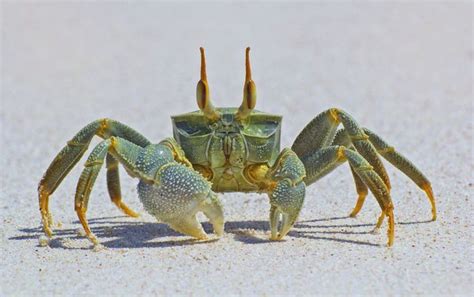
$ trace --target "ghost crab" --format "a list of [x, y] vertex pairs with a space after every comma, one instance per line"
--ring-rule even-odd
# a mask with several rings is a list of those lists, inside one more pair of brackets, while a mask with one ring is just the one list
[[243, 101], [239, 108], [215, 108], [211, 103], [206, 71], [204, 49], [200, 47], [201, 55], [201, 73], [196, 92], [198, 111], [172, 117], [173, 127], [173, 137], [154, 144], [139, 133], [122, 123], [109, 119], [101, 119], [88, 124], [73, 137], [55, 158], [39, 183], [39, 205], [44, 230], [48, 238], [52, 236], [52, 217], [49, 211], [49, 198], [63, 179], [86, 151], [92, 138], [96, 135], [104, 139], [90, 153], [78, 182], [75, 197], [75, 209], [87, 236], [95, 244], [99, 243], [87, 224], [86, 213], [90, 192], [105, 160], [107, 171], [107, 185], [111, 200], [127, 215], [134, 217], [139, 216], [122, 201], [120, 187], [118, 165], [122, 164], [128, 174], [139, 179], [138, 194], [145, 210], [177, 231], [199, 239], [206, 239], [207, 235], [196, 218], [196, 212], [203, 212], [209, 219], [217, 236], [223, 235], [224, 229], [223, 209], [215, 192], [263, 192], [268, 194], [270, 201], [270, 224], [272, 241], [282, 239], [296, 222], [304, 201], [305, 187], [312, 184], [345, 162], [349, 163], [358, 195], [356, 204], [350, 216], [355, 217], [360, 210], [369, 191], [374, 195], [382, 211], [375, 228], [380, 228], [386, 216], [388, 220], [388, 245], [392, 246], [394, 238], [394, 217], [389, 178], [379, 156], [383, 157], [414, 181], [428, 196], [432, 210], [432, 220], [436, 220], [436, 208], [430, 182], [413, 164], [373, 132], [360, 126], [350, 115], [340, 109], [332, 108], [316, 116], [298, 135], [291, 148], [285, 148], [280, 152], [280, 137], [281, 117], [255, 110], [256, 100], [256, 85], [252, 79], [248, 47], [246, 51], [246, 73], [243, 91]]

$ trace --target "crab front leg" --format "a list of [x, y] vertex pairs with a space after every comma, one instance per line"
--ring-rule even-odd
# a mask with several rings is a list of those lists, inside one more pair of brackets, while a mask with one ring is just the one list
[[[147, 149], [143, 156], [142, 166], [144, 171], [154, 175], [154, 183], [150, 183], [143, 180], [139, 183], [138, 187], [139, 197], [148, 213], [153, 215], [159, 220], [168, 224], [172, 229], [199, 239], [206, 239], [207, 235], [198, 221], [195, 215], [199, 212], [203, 212], [205, 216], [209, 218], [215, 233], [219, 236], [223, 235], [224, 227], [224, 219], [222, 206], [216, 194], [211, 189], [211, 183], [206, 180], [203, 176], [192, 168], [191, 163], [185, 158], [183, 150], [179, 146], [174, 139], [169, 138], [163, 141], [154, 148]], [[151, 164], [149, 160], [155, 160], [165, 157], [168, 163], [161, 164]], [[176, 160], [180, 162], [172, 162], [169, 160]]]
[[295, 153], [290, 148], [285, 148], [280, 154], [272, 168], [267, 172], [266, 177], [268, 184], [268, 193], [271, 205], [270, 212], [270, 216], [271, 240], [280, 240], [286, 235], [295, 223], [297, 219], [303, 204], [305, 195], [305, 185], [303, 181], [305, 174], [305, 169], [303, 164]]
[[185, 165], [177, 161], [181, 152], [173, 148], [174, 142], [168, 139], [159, 144], [153, 144], [143, 148], [118, 137], [111, 137], [98, 144], [91, 153], [79, 180], [76, 192], [75, 207], [78, 216], [87, 236], [95, 245], [99, 242], [88, 226], [86, 214], [90, 193], [107, 154], [111, 155], [124, 166], [127, 172], [132, 176], [140, 179], [139, 190], [140, 198], [147, 211], [177, 231], [203, 240], [206, 236], [196, 217], [196, 213], [202, 211], [210, 220], [217, 234], [222, 236], [224, 223], [222, 209], [216, 194], [211, 191], [210, 184], [197, 172]]

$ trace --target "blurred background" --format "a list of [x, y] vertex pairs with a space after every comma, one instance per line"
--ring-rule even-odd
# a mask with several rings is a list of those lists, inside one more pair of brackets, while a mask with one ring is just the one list
[[[323, 294], [366, 293], [465, 293], [472, 289], [472, 137], [472, 61], [472, 3], [387, 2], [257, 3], [233, 3], [83, 2], [67, 1], [34, 3], [3, 1], [1, 5], [1, 158], [2, 276], [0, 286], [7, 295], [45, 292], [59, 294], [97, 292], [105, 294], [146, 293], [244, 294], [291, 293]], [[383, 245], [386, 235], [366, 235], [378, 214], [378, 205], [369, 197], [358, 220], [319, 222], [329, 227], [317, 234], [291, 237], [282, 245], [252, 245], [252, 235], [237, 241], [239, 233], [228, 235], [216, 244], [171, 247], [167, 249], [114, 249], [127, 254], [129, 261], [118, 263], [114, 254], [91, 254], [86, 241], [77, 249], [37, 249], [37, 238], [40, 234], [36, 192], [37, 183], [54, 156], [81, 127], [98, 118], [109, 117], [130, 125], [156, 143], [172, 133], [169, 116], [196, 110], [195, 87], [199, 77], [199, 46], [206, 47], [208, 76], [213, 104], [224, 107], [241, 105], [244, 74], [244, 48], [250, 45], [253, 77], [258, 89], [257, 109], [284, 116], [281, 146], [290, 146], [299, 131], [318, 113], [332, 107], [343, 108], [363, 125], [375, 131], [416, 163], [432, 181], [439, 203], [440, 221], [432, 224], [414, 224], [429, 218], [429, 207], [425, 197], [406, 177], [389, 167], [398, 219], [408, 224], [397, 226], [396, 246], [392, 251], [350, 243], [356, 240]], [[356, 197], [350, 174], [345, 166], [309, 189], [301, 221], [348, 215]], [[264, 238], [269, 203], [264, 195], [226, 194], [223, 198], [228, 222], [260, 220], [256, 225], [237, 225], [237, 229], [256, 229], [258, 238]], [[52, 211], [71, 231], [78, 227], [73, 209], [73, 197], [76, 182], [82, 168], [79, 164], [52, 198]], [[89, 218], [114, 217], [120, 214], [108, 200], [103, 172], [91, 197]], [[135, 192], [135, 181], [122, 174], [123, 194], [134, 208], [142, 210]], [[242, 259], [233, 261], [232, 267], [222, 268], [228, 256], [243, 253]], [[192, 259], [201, 252], [211, 260], [198, 263]], [[134, 276], [120, 273], [124, 267], [137, 270]], [[194, 279], [192, 285], [176, 285], [187, 277]], [[142, 258], [160, 260], [147, 267]], [[133, 230], [124, 228], [124, 235], [134, 237]], [[119, 280], [128, 287], [110, 286]], [[166, 273], [166, 262], [175, 272]], [[65, 285], [73, 277], [76, 285]], [[173, 233], [167, 239], [182, 238]], [[134, 224], [123, 217], [118, 221]], [[145, 215], [145, 222], [155, 222]]]

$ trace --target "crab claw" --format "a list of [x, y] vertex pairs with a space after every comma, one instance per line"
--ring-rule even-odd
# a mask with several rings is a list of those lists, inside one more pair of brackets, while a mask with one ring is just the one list
[[305, 193], [305, 186], [304, 182], [300, 182], [294, 186], [290, 179], [283, 179], [277, 183], [276, 187], [270, 195], [270, 202], [271, 206], [270, 211], [270, 216], [271, 240], [280, 240], [286, 235], [296, 222], [304, 201]]
[[203, 212], [213, 226], [214, 232], [218, 237], [222, 236], [224, 231], [224, 220], [222, 207], [214, 192], [210, 191], [208, 197], [200, 203], [189, 213], [179, 217], [171, 218], [166, 221], [172, 229], [179, 232], [196, 238], [200, 240], [206, 240], [208, 237], [196, 217], [196, 212]]
[[159, 220], [167, 224], [176, 231], [193, 237], [200, 240], [209, 238], [196, 217], [197, 212], [202, 212], [208, 218], [214, 229], [214, 233], [218, 236], [222, 236], [224, 229], [224, 219], [222, 206], [218, 198], [217, 194], [212, 191], [210, 183], [204, 179], [201, 175], [192, 169], [183, 165], [172, 162], [162, 166], [156, 173], [157, 184], [148, 184], [141, 181], [138, 187], [139, 196], [147, 212], [153, 215]]

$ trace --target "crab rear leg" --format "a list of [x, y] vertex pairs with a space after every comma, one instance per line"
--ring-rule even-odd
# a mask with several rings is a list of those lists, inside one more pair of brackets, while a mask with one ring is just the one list
[[[292, 148], [300, 158], [304, 157], [318, 150], [331, 145], [333, 142], [338, 126], [342, 124], [350, 138], [351, 143], [364, 159], [366, 159], [385, 183], [388, 189], [390, 189], [390, 181], [387, 172], [382, 163], [374, 147], [368, 139], [368, 137], [360, 126], [349, 114], [342, 110], [336, 108], [332, 108], [325, 111], [318, 115], [302, 130], [293, 143]], [[330, 172], [330, 169], [326, 172], [322, 173], [321, 177]]]
[[[368, 188], [355, 171], [352, 165], [350, 165], [351, 170], [358, 195], [358, 198], [355, 206], [349, 216], [355, 218], [362, 208], [366, 197], [368, 193]], [[332, 144], [333, 146], [340, 145], [356, 150], [354, 146], [351, 144], [351, 140], [345, 131], [345, 129], [340, 129], [342, 130], [338, 130]], [[382, 224], [384, 217], [381, 216], [378, 221], [377, 225]]]
[[432, 220], [435, 221], [437, 216], [435, 199], [433, 193], [430, 181], [424, 175], [416, 166], [405, 157], [388, 144], [376, 134], [365, 128], [364, 131], [369, 137], [370, 142], [374, 145], [377, 150], [384, 158], [401, 171], [406, 175], [420, 188], [425, 192], [430, 202], [432, 209]]
[[358, 178], [368, 187], [375, 197], [381, 208], [383, 215], [388, 217], [389, 228], [388, 229], [388, 245], [392, 246], [394, 238], [394, 223], [393, 206], [388, 188], [380, 176], [375, 171], [368, 161], [363, 158], [358, 152], [351, 150], [343, 146], [330, 146], [317, 151], [312, 154], [302, 158], [302, 162], [305, 164], [306, 174], [305, 182], [309, 183], [316, 180], [325, 174], [346, 161], [348, 161]]
[[[425, 192], [430, 202], [432, 210], [432, 221], [436, 220], [436, 205], [430, 182], [420, 170], [411, 162], [405, 157], [394, 149], [394, 147], [389, 145], [380, 137], [368, 129], [364, 128], [364, 132], [368, 135], [370, 141], [374, 146], [379, 154], [410, 178], [417, 186]], [[342, 145], [350, 147], [350, 138], [345, 129], [338, 130], [338, 132], [333, 143], [335, 145]], [[359, 198], [357, 202], [356, 206], [350, 216], [355, 216], [360, 210], [364, 201], [361, 197], [359, 192], [359, 188], [357, 185], [357, 179], [354, 177], [356, 183], [356, 187], [359, 194]], [[378, 221], [376, 228], [380, 226], [383, 214], [382, 214]]]
[[352, 165], [350, 165], [351, 171], [355, 183], [357, 194], [358, 192], [358, 198], [355, 206], [349, 216], [351, 217], [355, 217], [361, 209], [365, 201], [365, 199], [368, 193], [368, 188], [358, 175]]
[[59, 153], [52, 162], [43, 176], [38, 186], [39, 206], [42, 218], [43, 226], [45, 232], [48, 236], [52, 236], [51, 224], [52, 226], [52, 217], [49, 210], [49, 198], [54, 192], [61, 182], [83, 155], [86, 151], [92, 138], [96, 135], [105, 138], [112, 136], [119, 136], [143, 147], [150, 143], [144, 136], [127, 126], [119, 122], [108, 119], [102, 119], [93, 122], [87, 125], [76, 134]]

